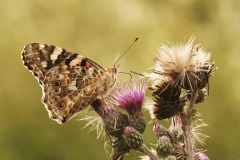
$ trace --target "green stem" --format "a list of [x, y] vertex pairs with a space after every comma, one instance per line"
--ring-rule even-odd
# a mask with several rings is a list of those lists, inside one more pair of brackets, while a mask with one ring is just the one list
[[192, 108], [193, 110], [196, 102], [196, 100], [198, 96], [198, 90], [192, 92], [192, 97], [191, 97], [189, 110], [191, 113]]
[[195, 112], [195, 108], [194, 108], [197, 96], [198, 96], [198, 90], [192, 92], [192, 96], [190, 101], [190, 105], [188, 109], [187, 109], [185, 113], [181, 113], [182, 126], [184, 138], [185, 149], [186, 155], [186, 159], [189, 160], [194, 160], [194, 143], [192, 139], [192, 131], [193, 127], [192, 123], [194, 114]]
[[151, 160], [159, 160], [159, 159], [156, 154], [155, 154], [148, 148], [147, 147], [144, 143], [138, 150], [140, 152], [144, 154], [145, 155], [149, 156]]

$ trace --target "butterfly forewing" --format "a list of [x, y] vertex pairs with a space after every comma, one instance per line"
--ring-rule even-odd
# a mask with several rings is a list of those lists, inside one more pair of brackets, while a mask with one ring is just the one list
[[58, 65], [65, 65], [65, 62], [71, 61], [77, 57], [78, 55], [62, 48], [51, 45], [35, 43], [32, 43], [25, 46], [22, 52], [22, 59], [24, 64], [27, 68], [28, 70], [32, 71], [33, 74], [39, 81], [41, 85], [46, 73], [53, 67], [57, 66]]
[[[33, 43], [25, 46], [22, 54], [22, 58], [23, 62], [27, 69], [33, 73], [33, 74], [38, 80], [43, 90], [43, 96], [42, 100], [51, 118], [59, 123], [63, 123], [65, 122], [85, 108], [93, 101], [99, 96], [103, 95], [113, 86], [117, 72], [113, 72], [105, 69], [100, 65], [95, 62], [80, 55], [55, 46], [44, 44]], [[115, 67], [113, 70], [116, 71]]]

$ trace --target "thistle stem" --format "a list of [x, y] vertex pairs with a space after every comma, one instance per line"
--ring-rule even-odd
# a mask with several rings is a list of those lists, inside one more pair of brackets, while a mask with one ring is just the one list
[[145, 155], [149, 156], [151, 160], [158, 160], [160, 159], [156, 156], [158, 155], [156, 155], [144, 144], [137, 150], [140, 152], [144, 154]]
[[194, 108], [197, 96], [198, 96], [198, 90], [196, 90], [192, 92], [192, 96], [190, 101], [190, 105], [188, 109], [184, 112], [181, 113], [182, 129], [183, 129], [184, 141], [185, 146], [186, 158], [188, 160], [194, 160], [194, 143], [192, 137], [192, 133], [193, 125], [192, 125], [194, 113], [195, 113], [195, 108]]
[[190, 111], [194, 108], [198, 94], [198, 90], [192, 92], [192, 97], [191, 97], [189, 111]]

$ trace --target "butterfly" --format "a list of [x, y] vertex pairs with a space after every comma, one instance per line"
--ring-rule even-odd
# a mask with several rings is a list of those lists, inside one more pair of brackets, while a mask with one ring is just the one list
[[112, 67], [104, 68], [97, 63], [79, 54], [71, 52], [65, 49], [55, 46], [46, 44], [36, 43], [32, 43], [26, 45], [21, 53], [24, 66], [31, 72], [38, 81], [42, 89], [43, 94], [42, 101], [45, 107], [48, 112], [50, 118], [56, 121], [61, 124], [66, 122], [78, 113], [89, 106], [95, 99], [100, 98], [107, 94], [114, 85], [116, 81], [116, 77], [119, 71], [119, 65], [115, 67], [115, 62]]

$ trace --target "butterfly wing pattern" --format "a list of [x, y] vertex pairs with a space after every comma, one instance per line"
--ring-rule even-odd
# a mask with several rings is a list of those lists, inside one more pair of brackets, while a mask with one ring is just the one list
[[49, 114], [49, 117], [54, 120], [61, 124], [64, 123], [91, 104], [97, 97], [101, 98], [103, 95], [107, 94], [111, 87], [114, 86], [118, 72], [118, 67], [113, 66], [105, 69], [100, 65], [95, 62], [76, 53], [71, 52], [65, 49], [51, 45], [45, 44], [36, 43], [32, 43], [25, 46], [22, 52], [22, 60], [25, 67], [37, 78], [39, 83], [42, 88], [43, 96], [42, 101]]

